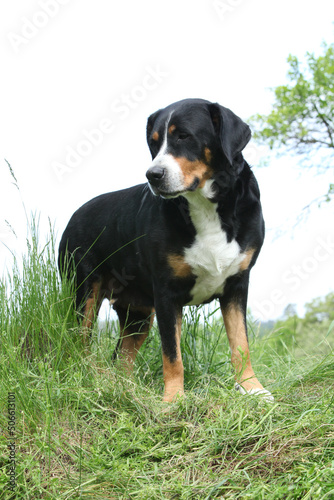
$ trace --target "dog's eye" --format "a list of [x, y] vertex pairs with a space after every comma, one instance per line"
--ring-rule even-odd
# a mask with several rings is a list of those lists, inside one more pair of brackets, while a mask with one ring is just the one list
[[177, 140], [180, 141], [181, 139], [181, 141], [186, 139], [190, 137], [190, 135], [186, 133], [181, 132], [181, 133], [178, 134], [178, 136]]

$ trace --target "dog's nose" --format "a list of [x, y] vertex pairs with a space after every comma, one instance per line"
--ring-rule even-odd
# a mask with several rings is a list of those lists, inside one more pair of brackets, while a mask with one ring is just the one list
[[165, 168], [156, 166], [148, 169], [146, 173], [146, 176], [149, 182], [154, 186], [158, 185], [163, 177], [164, 177], [165, 172]]

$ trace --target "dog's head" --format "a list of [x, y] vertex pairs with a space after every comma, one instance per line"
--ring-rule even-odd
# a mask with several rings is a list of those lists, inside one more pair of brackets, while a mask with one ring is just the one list
[[147, 170], [146, 175], [153, 193], [167, 198], [174, 197], [203, 188], [204, 195], [207, 181], [211, 179], [223, 178], [224, 170], [230, 175], [236, 174], [242, 162], [241, 152], [250, 140], [251, 134], [249, 127], [229, 109], [202, 99], [186, 99], [173, 104], [152, 114], [148, 119], [147, 128], [147, 139], [153, 160], [151, 167]]

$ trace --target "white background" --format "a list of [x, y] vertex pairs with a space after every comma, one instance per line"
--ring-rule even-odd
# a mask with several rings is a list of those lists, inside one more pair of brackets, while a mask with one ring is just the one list
[[[302, 59], [307, 51], [320, 54], [322, 40], [333, 43], [333, 0], [271, 2], [263, 0], [172, 0], [161, 2], [151, 0], [115, 2], [104, 0], [17, 0], [11, 3], [7, 0], [0, 4], [1, 46], [0, 139], [0, 241], [0, 275], [11, 262], [9, 249], [20, 255], [25, 247], [26, 225], [22, 199], [28, 212], [35, 212], [41, 215], [41, 235], [47, 234], [49, 216], [57, 231], [59, 239], [72, 213], [83, 203], [96, 195], [146, 181], [145, 173], [151, 161], [145, 138], [146, 121], [149, 114], [175, 101], [188, 97], [206, 98], [230, 108], [246, 121], [254, 113], [269, 113], [274, 94], [268, 88], [286, 83], [287, 57], [291, 53]], [[264, 248], [252, 273], [249, 303], [255, 317], [266, 319], [279, 317], [287, 303], [296, 303], [301, 311], [304, 303], [333, 289], [334, 250], [333, 205], [314, 206], [309, 216], [294, 229], [296, 219], [305, 205], [327, 191], [332, 172], [320, 176], [299, 166], [299, 159], [288, 154], [279, 160], [271, 156], [267, 167], [256, 166], [268, 151], [251, 142], [245, 153], [259, 181], [268, 232]], [[10, 163], [18, 180], [20, 193], [14, 188], [5, 159]], [[16, 238], [7, 227], [6, 220], [13, 226]]]

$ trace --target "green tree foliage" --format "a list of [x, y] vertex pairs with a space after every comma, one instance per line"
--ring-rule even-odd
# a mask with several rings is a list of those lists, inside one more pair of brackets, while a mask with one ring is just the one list
[[258, 114], [252, 117], [252, 122], [255, 127], [255, 138], [265, 141], [271, 148], [285, 146], [289, 147], [295, 152], [303, 154], [308, 152], [315, 147], [327, 147], [334, 151], [334, 44], [329, 45], [323, 44], [323, 55], [317, 57], [311, 53], [306, 54], [307, 67], [303, 68], [296, 56], [289, 55], [288, 60], [290, 67], [288, 74], [288, 78], [291, 83], [287, 85], [283, 85], [273, 89], [275, 94], [275, 101], [273, 109], [268, 116]]
[[[334, 44], [322, 43], [322, 54], [317, 57], [312, 53], [307, 53], [305, 62], [301, 63], [296, 56], [290, 55], [287, 60], [290, 67], [287, 75], [289, 83], [272, 89], [275, 95], [275, 99], [272, 110], [268, 115], [256, 114], [250, 120], [254, 133], [254, 138], [260, 142], [266, 144], [280, 155], [287, 150], [297, 154], [307, 156], [308, 160], [313, 153], [326, 152], [328, 157], [325, 162], [321, 161], [321, 168], [331, 168], [334, 155]], [[334, 184], [330, 184], [328, 195], [334, 194]], [[316, 161], [311, 159], [312, 163]]]
[[304, 321], [309, 324], [322, 323], [328, 323], [334, 321], [334, 292], [327, 294], [327, 297], [313, 299], [310, 303], [305, 304], [305, 309], [306, 311]]
[[277, 352], [283, 352], [286, 348], [292, 349], [293, 345], [300, 356], [304, 351], [314, 352], [321, 352], [323, 355], [329, 352], [333, 352], [334, 332], [334, 291], [323, 297], [315, 298], [310, 302], [305, 304], [305, 314], [303, 318], [300, 318], [293, 306], [289, 305], [284, 313], [284, 317], [275, 324], [275, 331], [279, 333], [276, 339], [276, 346]]

